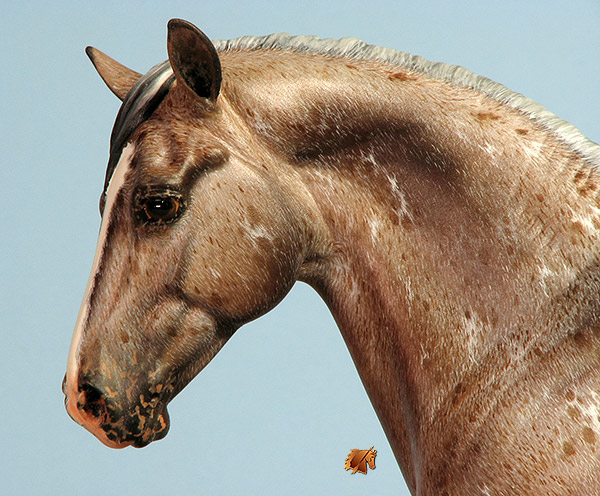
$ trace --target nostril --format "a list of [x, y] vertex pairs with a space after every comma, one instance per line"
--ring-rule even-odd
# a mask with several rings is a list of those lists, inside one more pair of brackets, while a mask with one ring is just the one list
[[96, 418], [104, 417], [106, 413], [106, 402], [103, 393], [97, 388], [89, 383], [85, 382], [80, 385], [79, 389], [81, 394], [80, 399], [78, 403], [78, 407], [89, 414]]
[[91, 403], [97, 402], [101, 400], [103, 396], [99, 389], [89, 383], [85, 383], [80, 386], [80, 391], [84, 394], [86, 402]]

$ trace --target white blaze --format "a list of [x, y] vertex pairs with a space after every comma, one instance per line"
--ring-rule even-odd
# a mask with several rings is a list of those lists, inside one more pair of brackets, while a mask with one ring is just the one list
[[94, 288], [94, 281], [99, 270], [99, 266], [105, 250], [107, 240], [108, 226], [109, 225], [116, 198], [124, 183], [127, 173], [130, 169], [131, 163], [135, 148], [130, 142], [123, 150], [121, 156], [108, 185], [104, 213], [102, 219], [97, 247], [90, 275], [84, 296], [76, 322], [75, 329], [72, 339], [68, 356], [67, 373], [67, 384], [74, 389], [77, 379], [77, 375], [78, 363], [77, 356], [83, 328], [89, 313], [89, 304], [92, 292]]

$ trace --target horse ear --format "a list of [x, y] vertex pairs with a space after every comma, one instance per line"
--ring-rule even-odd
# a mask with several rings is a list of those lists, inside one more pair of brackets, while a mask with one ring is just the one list
[[123, 101], [131, 88], [142, 75], [122, 65], [99, 50], [92, 47], [88, 46], [86, 52], [92, 63], [101, 77], [108, 87], [119, 99]]
[[180, 19], [171, 19], [168, 24], [167, 49], [170, 63], [178, 81], [186, 86], [200, 97], [215, 101], [219, 93], [222, 79], [220, 61], [215, 47], [206, 35], [191, 23]]

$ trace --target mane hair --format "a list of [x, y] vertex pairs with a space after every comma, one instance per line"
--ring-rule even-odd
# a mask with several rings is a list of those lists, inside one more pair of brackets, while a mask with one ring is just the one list
[[344, 38], [337, 40], [331, 38], [323, 39], [313, 36], [294, 36], [284, 33], [255, 37], [247, 36], [229, 40], [213, 41], [217, 51], [232, 51], [268, 49], [285, 50], [343, 58], [353, 59], [370, 60], [400, 67], [423, 74], [433, 79], [445, 81], [454, 86], [464, 88], [471, 88], [522, 113], [551, 132], [586, 161], [596, 168], [600, 168], [600, 146], [587, 138], [573, 125], [561, 119], [536, 102], [516, 92], [510, 90], [501, 84], [467, 70], [463, 67], [439, 62], [431, 62], [419, 56], [413, 55], [393, 49], [374, 46], [354, 38]]

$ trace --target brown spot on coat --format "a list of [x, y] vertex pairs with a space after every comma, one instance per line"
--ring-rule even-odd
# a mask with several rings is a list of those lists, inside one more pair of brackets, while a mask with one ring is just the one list
[[580, 169], [575, 173], [574, 180], [575, 182], [579, 182], [581, 181], [589, 176], [589, 172], [586, 170]]
[[403, 72], [397, 72], [389, 74], [388, 78], [393, 81], [413, 81], [417, 79], [415, 76], [409, 73]]
[[569, 406], [567, 410], [567, 412], [570, 417], [575, 420], [579, 419], [581, 416], [581, 412], [578, 407]]
[[574, 445], [571, 441], [567, 441], [563, 443], [563, 452], [564, 452], [566, 456], [571, 456], [576, 454], [576, 449]]
[[592, 181], [588, 180], [579, 188], [578, 189], [579, 193], [583, 196], [587, 196], [596, 192], [598, 188], [598, 185]]
[[595, 432], [589, 427], [584, 427], [583, 430], [583, 438], [585, 442], [592, 445], [595, 444], [596, 436]]
[[491, 112], [487, 112], [481, 111], [474, 114], [477, 119], [481, 121], [490, 120], [499, 120], [500, 116]]
[[465, 398], [466, 386], [461, 382], [459, 382], [455, 387], [453, 393], [451, 403], [452, 401], [452, 406], [456, 406], [457, 405]]

